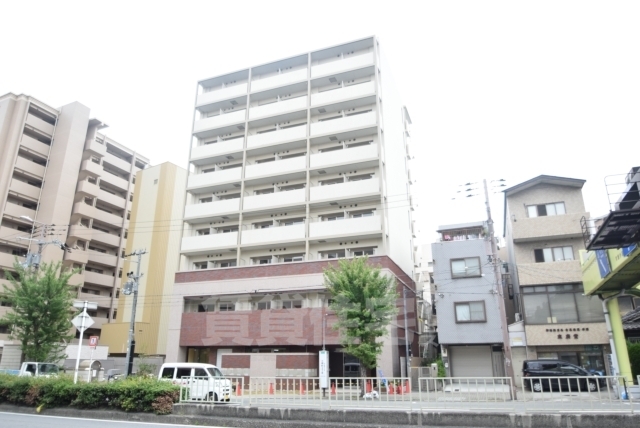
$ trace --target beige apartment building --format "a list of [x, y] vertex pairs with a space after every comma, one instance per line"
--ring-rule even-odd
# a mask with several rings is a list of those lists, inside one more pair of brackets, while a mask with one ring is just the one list
[[[45, 245], [42, 257], [43, 262], [61, 261], [66, 268], [80, 268], [82, 272], [71, 279], [78, 286], [78, 299], [96, 302], [99, 309], [90, 313], [96, 323], [84, 335], [99, 335], [102, 326], [115, 318], [123, 261], [122, 256], [125, 248], [136, 173], [148, 166], [149, 160], [99, 132], [106, 127], [104, 123], [91, 117], [89, 108], [77, 102], [54, 108], [28, 95], [8, 93], [0, 97], [0, 245], [0, 271], [11, 271], [16, 257], [23, 263], [28, 252], [37, 253], [37, 242], [17, 238], [42, 238], [46, 241], [58, 240], [73, 249], [66, 253], [57, 245]], [[4, 346], [8, 331], [0, 326], [0, 347]], [[0, 307], [0, 316], [10, 308]]]
[[584, 296], [579, 252], [585, 249], [580, 222], [583, 217], [588, 219], [582, 195], [584, 180], [542, 175], [505, 190], [504, 232], [508, 251], [507, 274], [513, 288], [514, 301], [517, 322], [509, 327], [512, 338], [512, 350], [517, 383], [519, 382], [523, 359], [549, 358], [560, 359], [595, 370], [606, 370], [606, 355], [610, 353], [608, 336], [601, 301], [597, 298]]

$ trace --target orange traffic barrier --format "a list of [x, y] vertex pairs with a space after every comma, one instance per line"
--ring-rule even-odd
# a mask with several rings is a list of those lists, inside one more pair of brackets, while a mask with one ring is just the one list
[[402, 395], [403, 391], [402, 385], [401, 384], [396, 386], [396, 394], [401, 395]]
[[334, 381], [331, 385], [331, 395], [336, 395], [336, 385]]
[[240, 382], [239, 381], [236, 385], [236, 396], [241, 396], [242, 394], [242, 386]]
[[387, 383], [387, 390], [388, 394], [392, 395], [395, 394], [395, 385], [390, 383]]
[[372, 387], [371, 380], [367, 380], [366, 385], [366, 393], [371, 393], [372, 391]]
[[274, 390], [273, 383], [270, 383], [269, 385], [268, 394], [272, 395], [274, 394]]
[[305, 393], [305, 386], [303, 381], [301, 379], [300, 384], [299, 393], [302, 395], [306, 394]]
[[408, 394], [409, 392], [410, 394], [410, 388], [409, 381], [407, 380], [405, 380], [404, 393]]

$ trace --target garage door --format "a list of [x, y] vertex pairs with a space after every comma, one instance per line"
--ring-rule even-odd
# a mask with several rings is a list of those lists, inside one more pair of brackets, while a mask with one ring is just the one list
[[450, 346], [448, 349], [451, 368], [452, 376], [457, 377], [493, 377], [493, 372], [492, 355], [490, 346]]

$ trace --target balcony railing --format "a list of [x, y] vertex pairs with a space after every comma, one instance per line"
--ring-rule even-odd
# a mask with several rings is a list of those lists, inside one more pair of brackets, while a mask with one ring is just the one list
[[77, 202], [74, 206], [73, 210], [73, 214], [80, 215], [86, 217], [92, 218], [111, 225], [117, 226], [121, 226], [125, 219], [117, 215], [100, 210], [94, 207], [83, 202]]
[[200, 106], [228, 99], [235, 98], [247, 94], [247, 83], [244, 83], [236, 85], [218, 89], [211, 91], [202, 93], [198, 95], [197, 100], [197, 105]]
[[245, 179], [252, 179], [260, 177], [265, 177], [281, 175], [306, 170], [306, 156], [301, 156], [293, 158], [251, 165], [247, 165], [245, 173]]
[[112, 165], [117, 168], [127, 173], [131, 171], [131, 162], [121, 159], [118, 157], [107, 152], [103, 159], [103, 164], [106, 163]]
[[336, 201], [342, 199], [349, 199], [367, 197], [375, 198], [380, 192], [380, 184], [377, 178], [372, 179], [349, 182], [338, 184], [310, 187], [310, 202], [315, 203]]
[[252, 80], [251, 85], [251, 92], [261, 91], [272, 88], [279, 87], [305, 80], [307, 79], [308, 71], [306, 68], [288, 72], [259, 79]]
[[30, 198], [34, 200], [38, 200], [40, 195], [41, 188], [40, 188], [18, 180], [12, 179], [10, 186], [10, 191], [24, 197]]
[[115, 279], [113, 275], [103, 274], [95, 272], [85, 271], [84, 274], [84, 282], [93, 284], [105, 287], [113, 287]]
[[[109, 246], [116, 247], [120, 247], [120, 236], [113, 234], [103, 232], [98, 230], [90, 229], [83, 229], [91, 231], [90, 237], [91, 241], [104, 244]], [[88, 237], [84, 239], [89, 239]]]
[[105, 173], [103, 168], [101, 165], [94, 162], [90, 159], [86, 159], [88, 160], [84, 160], [81, 164], [80, 170], [83, 171], [87, 171], [97, 176], [101, 176]]
[[91, 183], [85, 180], [83, 181], [78, 182], [76, 190], [77, 193], [81, 193], [87, 195], [91, 197], [97, 197], [100, 191], [101, 191], [98, 185], [96, 184]]
[[339, 73], [345, 71], [361, 68], [374, 65], [374, 56], [372, 52], [367, 53], [343, 59], [312, 66], [311, 71], [311, 77], [316, 78], [322, 76]]
[[197, 120], [194, 124], [193, 132], [196, 134], [209, 130], [220, 128], [230, 125], [243, 122], [245, 121], [246, 109], [229, 112], [220, 115]]
[[245, 196], [243, 204], [243, 211], [255, 211], [263, 209], [268, 209], [282, 207], [282, 208], [297, 205], [302, 205], [305, 203], [306, 189], [299, 189], [295, 190], [275, 192], [275, 193], [261, 195]]
[[184, 237], [182, 239], [181, 253], [190, 254], [201, 252], [205, 252], [213, 250], [232, 248], [237, 246], [238, 238], [238, 232], [230, 232], [226, 233], [220, 233], [207, 235]]
[[307, 95], [295, 98], [272, 103], [260, 106], [250, 108], [249, 113], [249, 119], [252, 120], [272, 116], [283, 114], [295, 111], [303, 110], [307, 108]]
[[26, 124], [27, 124], [40, 131], [48, 135], [53, 136], [54, 126], [46, 122], [41, 119], [36, 117], [31, 114], [27, 114]]
[[220, 200], [207, 203], [199, 203], [185, 206], [185, 213], [184, 220], [192, 220], [217, 216], [221, 216], [237, 212], [239, 211], [240, 203], [240, 198], [236, 199]]
[[305, 238], [305, 225], [301, 224], [288, 226], [274, 227], [263, 229], [242, 230], [241, 243], [243, 245], [252, 245], [287, 242], [298, 241], [303, 241]]
[[88, 241], [92, 240], [92, 236], [94, 232], [99, 232], [93, 229], [77, 224], [75, 224], [70, 226], [68, 234], [69, 238], [78, 239]]
[[27, 216], [33, 219], [35, 218], [36, 212], [35, 210], [29, 209], [19, 205], [7, 202], [5, 206], [4, 214], [18, 219], [23, 216]]
[[306, 139], [307, 133], [307, 126], [305, 125], [285, 129], [266, 133], [252, 135], [248, 136], [247, 143], [247, 148], [255, 148], [290, 142]]
[[120, 209], [125, 209], [126, 205], [126, 199], [116, 195], [112, 194], [99, 188], [97, 196], [100, 201], [103, 201], [111, 205]]
[[191, 157], [192, 162], [217, 156], [222, 156], [226, 154], [240, 152], [243, 150], [244, 138], [236, 138], [236, 139], [198, 146], [192, 148]]
[[582, 232], [580, 220], [583, 216], [589, 218], [589, 213], [569, 213], [561, 215], [547, 216], [528, 218], [526, 217], [518, 218], [512, 223], [513, 237], [514, 242], [523, 242], [547, 238], [552, 238], [556, 239], [565, 238], [582, 237]]
[[311, 106], [314, 107], [320, 105], [325, 105], [362, 97], [371, 96], [375, 95], [375, 83], [371, 81], [369, 82], [349, 86], [338, 89], [312, 94], [311, 99]]
[[88, 254], [86, 251], [78, 250], [75, 249], [71, 252], [65, 252], [64, 255], [64, 260], [67, 261], [74, 263], [81, 264], [86, 264], [88, 261]]
[[370, 112], [321, 122], [311, 123], [310, 130], [311, 137], [322, 135], [331, 134], [335, 134], [361, 128], [376, 126], [376, 114], [375, 110]]
[[240, 181], [241, 177], [242, 167], [220, 170], [214, 172], [191, 175], [188, 178], [188, 190], [192, 190], [205, 188], [222, 184]]
[[114, 255], [103, 253], [96, 251], [92, 250], [88, 250], [87, 253], [88, 257], [88, 261], [102, 265], [110, 266], [115, 267], [118, 261], [118, 257]]
[[30, 150], [43, 156], [47, 157], [50, 149], [50, 146], [35, 139], [26, 135], [22, 135], [21, 145]]
[[[3, 252], [0, 252], [0, 267], [4, 268], [5, 269], [13, 269], [13, 266], [16, 259], [16, 256], [12, 254]], [[17, 257], [18, 262], [22, 263], [22, 262], [26, 261], [24, 257]]]
[[382, 224], [380, 216], [375, 215], [369, 217], [342, 219], [344, 220], [314, 222], [309, 224], [309, 238], [327, 238], [343, 236], [351, 236], [374, 235], [382, 233]]
[[112, 174], [103, 170], [100, 173], [100, 181], [108, 183], [122, 190], [128, 190], [128, 186], [129, 184], [128, 180], [122, 178]]
[[106, 146], [105, 144], [101, 144], [94, 140], [90, 140], [86, 142], [85, 146], [85, 150], [88, 151], [93, 152], [91, 153], [102, 157], [106, 155]]
[[340, 165], [344, 165], [369, 161], [376, 160], [378, 159], [378, 148], [376, 144], [369, 144], [369, 145], [348, 149], [316, 154], [312, 154], [310, 157], [310, 166], [312, 169], [323, 168]]
[[28, 159], [18, 156], [16, 160], [15, 169], [19, 170], [23, 172], [28, 175], [37, 177], [41, 179], [44, 177], [45, 171], [45, 166], [36, 163]]

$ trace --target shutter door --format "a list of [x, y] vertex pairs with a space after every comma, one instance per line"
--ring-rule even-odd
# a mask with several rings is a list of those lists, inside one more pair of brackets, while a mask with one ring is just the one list
[[454, 377], [493, 377], [493, 366], [490, 346], [450, 346], [448, 349], [452, 375]]

